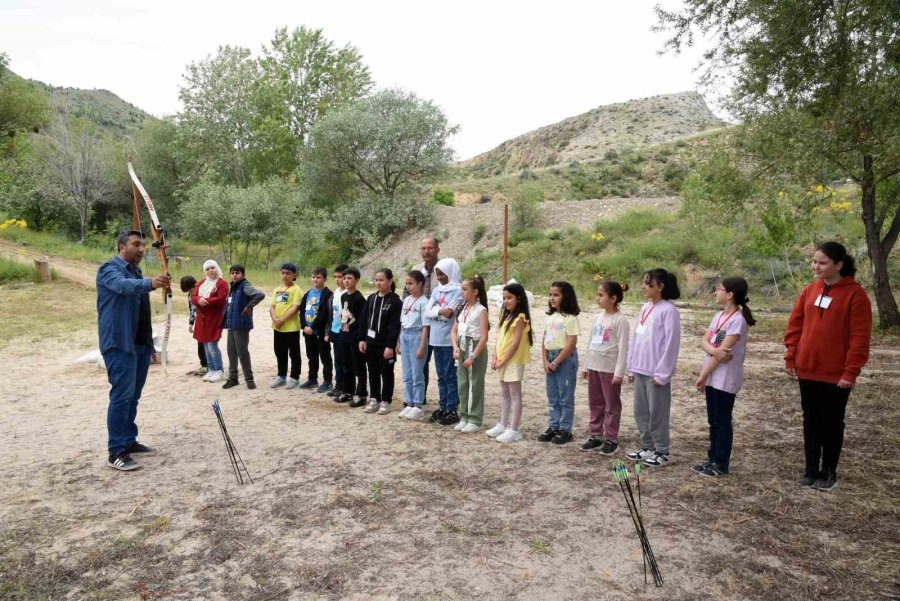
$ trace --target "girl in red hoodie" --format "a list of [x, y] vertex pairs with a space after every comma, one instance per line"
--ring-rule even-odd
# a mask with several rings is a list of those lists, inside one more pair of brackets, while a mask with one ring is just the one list
[[854, 260], [838, 242], [827, 242], [817, 246], [811, 266], [816, 280], [801, 292], [790, 315], [785, 334], [785, 363], [787, 372], [799, 379], [805, 450], [805, 473], [799, 484], [830, 492], [837, 484], [836, 472], [843, 441], [845, 411], [851, 389], [868, 359], [871, 336], [872, 317], [870, 300], [863, 288], [853, 277], [856, 272]]

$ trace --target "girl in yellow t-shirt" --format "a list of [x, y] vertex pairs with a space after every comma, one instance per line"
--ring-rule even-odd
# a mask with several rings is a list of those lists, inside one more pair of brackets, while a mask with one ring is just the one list
[[539, 441], [557, 444], [566, 444], [572, 440], [572, 429], [574, 418], [574, 395], [578, 365], [578, 354], [576, 348], [579, 326], [577, 318], [580, 311], [573, 286], [564, 280], [551, 283], [549, 294], [549, 304], [542, 347], [542, 357], [545, 374], [549, 411], [549, 428], [537, 437]]
[[501, 312], [499, 328], [499, 338], [491, 362], [491, 369], [498, 371], [500, 382], [501, 413], [500, 420], [494, 427], [487, 431], [487, 435], [501, 442], [515, 442], [522, 439], [519, 427], [522, 411], [522, 387], [525, 365], [529, 362], [533, 339], [528, 301], [524, 287], [514, 282], [503, 288], [503, 306]]

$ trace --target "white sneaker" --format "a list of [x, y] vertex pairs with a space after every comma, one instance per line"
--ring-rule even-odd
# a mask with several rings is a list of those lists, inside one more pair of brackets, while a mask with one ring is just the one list
[[499, 436], [504, 433], [507, 427], [500, 423], [498, 423], [493, 427], [485, 432], [488, 437], [495, 438]]
[[473, 423], [467, 423], [464, 428], [460, 429], [462, 433], [472, 433], [481, 430], [481, 426]]
[[406, 418], [412, 407], [412, 406], [407, 405], [409, 406], [404, 407], [404, 409], [398, 413], [397, 417], [400, 418]]
[[467, 422], [463, 420], [460, 420], [454, 427], [453, 429], [457, 431], [462, 431], [465, 426], [466, 428]]
[[409, 411], [404, 417], [410, 420], [421, 420], [424, 416], [424, 410], [416, 406], [412, 406]]
[[643, 460], [642, 464], [649, 467], [662, 467], [668, 465], [670, 461], [668, 454], [655, 453], [652, 457]]
[[211, 381], [209, 379], [215, 372], [211, 370], [210, 370], [203, 376], [202, 381], [207, 382]]
[[296, 389], [299, 385], [299, 380], [297, 379], [292, 378], [288, 378], [286, 388], [289, 389]]
[[364, 407], [364, 412], [369, 413], [373, 413], [377, 411], [379, 407], [379, 403], [375, 398], [370, 398], [365, 408]]
[[271, 385], [271, 388], [277, 388], [286, 384], [286, 380], [279, 377], [276, 377], [273, 381]]
[[507, 443], [515, 442], [523, 439], [523, 435], [519, 432], [507, 427], [503, 434], [499, 435], [496, 439], [497, 441]]
[[377, 413], [380, 415], [385, 415], [391, 412], [391, 406], [389, 402], [382, 401], [379, 406]]
[[215, 371], [207, 373], [209, 377], [207, 381], [210, 382], [217, 382], [221, 380], [224, 374], [224, 371]]

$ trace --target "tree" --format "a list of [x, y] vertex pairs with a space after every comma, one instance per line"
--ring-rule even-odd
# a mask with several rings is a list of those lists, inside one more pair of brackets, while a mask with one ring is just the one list
[[47, 95], [37, 87], [7, 70], [8, 59], [5, 54], [0, 53], [0, 134], [14, 135], [19, 131], [37, 130], [48, 122], [52, 115]]
[[84, 242], [91, 214], [97, 205], [110, 200], [116, 187], [117, 180], [114, 176], [116, 147], [107, 140], [93, 123], [82, 119], [60, 117], [43, 138], [42, 158], [46, 195], [66, 207], [74, 209], [78, 217], [80, 242]]
[[356, 100], [368, 93], [372, 84], [368, 68], [363, 64], [360, 52], [351, 46], [336, 48], [332, 42], [325, 38], [321, 29], [309, 29], [302, 27], [289, 33], [286, 28], [277, 29], [269, 47], [263, 47], [263, 55], [259, 62], [262, 76], [258, 83], [257, 98], [259, 105], [254, 126], [261, 150], [265, 152], [264, 161], [274, 172], [283, 175], [296, 169], [298, 153], [306, 143], [310, 130], [316, 121], [333, 109]]
[[665, 47], [676, 52], [694, 43], [696, 33], [715, 38], [712, 47], [703, 54], [703, 84], [734, 83], [729, 98], [730, 109], [748, 125], [751, 146], [769, 163], [787, 165], [814, 175], [831, 174], [850, 178], [860, 186], [867, 248], [873, 270], [873, 285], [882, 327], [900, 327], [900, 313], [889, 282], [888, 258], [900, 233], [900, 182], [900, 3], [881, 0], [843, 0], [836, 2], [802, 0], [685, 0], [683, 9], [669, 12], [657, 6], [658, 29], [673, 32]]
[[[313, 194], [346, 196], [349, 182], [377, 197], [390, 201], [417, 182], [432, 180], [443, 172], [454, 156], [447, 139], [459, 129], [450, 125], [439, 107], [410, 93], [397, 90], [386, 90], [335, 111], [321, 119], [311, 130], [304, 171], [304, 183], [312, 188]], [[316, 200], [328, 202], [335, 199], [326, 197]]]

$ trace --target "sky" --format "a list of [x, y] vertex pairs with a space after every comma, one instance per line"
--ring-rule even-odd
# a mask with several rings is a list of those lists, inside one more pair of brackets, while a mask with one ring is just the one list
[[[21, 76], [59, 86], [106, 89], [158, 117], [180, 111], [178, 93], [187, 65], [213, 55], [220, 45], [243, 46], [258, 55], [278, 27], [316, 27], [339, 46], [350, 44], [360, 50], [378, 88], [400, 87], [435, 102], [461, 130], [451, 141], [460, 160], [489, 150], [508, 139], [608, 103], [696, 89], [699, 50], [691, 49], [679, 56], [658, 54], [666, 35], [649, 31], [656, 21], [653, 11], [656, 0], [606, 0], [522, 2], [458, 0], [452, 3], [394, 0], [367, 1], [185, 0], [105, 0], [0, 0], [0, 50], [10, 57], [10, 68]], [[662, 7], [677, 8], [680, 0], [659, 0]]]

